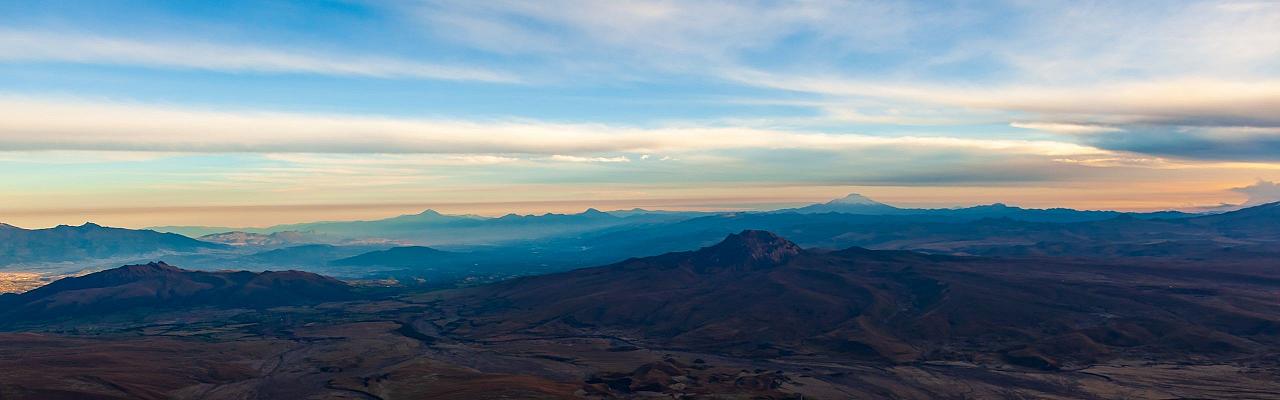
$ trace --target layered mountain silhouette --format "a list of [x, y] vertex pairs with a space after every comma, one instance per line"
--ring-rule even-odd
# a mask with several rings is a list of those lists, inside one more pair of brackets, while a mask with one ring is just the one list
[[150, 231], [105, 227], [90, 223], [77, 226], [61, 225], [53, 228], [28, 230], [6, 225], [0, 228], [0, 264], [78, 260], [89, 258], [107, 258], [139, 255], [160, 252], [191, 252], [225, 247], [219, 244], [204, 242], [175, 234]]
[[441, 261], [455, 258], [459, 254], [422, 246], [406, 246], [366, 253], [333, 261], [331, 264], [342, 266], [373, 266], [406, 267], [428, 266]]
[[[1063, 223], [1095, 222], [1124, 217], [1143, 219], [1181, 219], [1197, 216], [1181, 212], [1123, 213], [1109, 210], [1031, 209], [1002, 204], [970, 206], [966, 208], [936, 209], [901, 208], [856, 193], [823, 203], [759, 213], [706, 213], [635, 209], [611, 212], [589, 209], [577, 214], [505, 215], [495, 218], [472, 215], [448, 215], [429, 210], [421, 213], [371, 221], [319, 222], [291, 224], [264, 228], [196, 227], [156, 227], [159, 231], [180, 233], [235, 245], [247, 244], [282, 245], [282, 240], [301, 245], [301, 240], [339, 244], [340, 240], [393, 240], [409, 244], [435, 246], [500, 245], [521, 245], [531, 241], [540, 242], [647, 227], [660, 229], [706, 218], [714, 219], [725, 215], [804, 214], [805, 223], [839, 223], [850, 217], [876, 217], [885, 221], [908, 223], [928, 222], [939, 223], [976, 222], [985, 219], [1007, 219], [1022, 222]], [[722, 233], [744, 228], [775, 229], [770, 226], [737, 226], [718, 229]], [[288, 232], [308, 232], [301, 239]]]
[[1191, 217], [1195, 214], [1171, 211], [1139, 213], [1061, 208], [1037, 209], [1012, 206], [1001, 203], [955, 208], [902, 208], [879, 202], [855, 193], [842, 198], [798, 208], [774, 211], [783, 213], [790, 212], [805, 214], [833, 213], [888, 216], [898, 215], [932, 217], [939, 217], [953, 220], [975, 220], [987, 218], [1004, 218], [1029, 222], [1069, 223], [1106, 220], [1122, 216], [1130, 216], [1143, 219], [1167, 219]]
[[[674, 223], [619, 228], [562, 238], [545, 243], [545, 248], [587, 248], [594, 255], [653, 255], [713, 244], [728, 234], [750, 229], [776, 232], [808, 247], [841, 248], [855, 246], [878, 249], [911, 250], [954, 255], [1016, 255], [1106, 258], [1125, 254], [1131, 250], [1153, 256], [1176, 257], [1198, 257], [1205, 250], [1219, 250], [1244, 246], [1280, 254], [1280, 216], [1275, 215], [1275, 204], [1220, 214], [1179, 218], [1162, 218], [1120, 213], [1105, 219], [1071, 222], [1037, 222], [1005, 217], [963, 218], [925, 214], [877, 215], [842, 213], [805, 214], [792, 212], [738, 213], [700, 217]], [[1149, 252], [1142, 249], [1153, 245], [1160, 251]], [[1185, 247], [1173, 245], [1187, 243]]]
[[1193, 225], [1208, 227], [1229, 237], [1235, 238], [1280, 240], [1280, 202], [1275, 202], [1242, 209], [1231, 212], [1188, 219], [1187, 222]]
[[[495, 218], [444, 215], [433, 211], [385, 220], [306, 224], [295, 229], [327, 227], [366, 238], [352, 239], [333, 233], [287, 231], [276, 233], [232, 232], [206, 238], [234, 245], [209, 243], [148, 231], [132, 231], [91, 225], [32, 231], [0, 226], [0, 237], [25, 237], [0, 243], [0, 264], [91, 261], [115, 258], [121, 263], [157, 258], [157, 253], [182, 253], [163, 257], [200, 269], [233, 267], [251, 269], [279, 266], [334, 273], [329, 267], [390, 266], [404, 271], [389, 274], [404, 282], [424, 280], [441, 283], [480, 274], [496, 279], [612, 263], [632, 257], [686, 250], [715, 243], [728, 234], [745, 230], [765, 230], [779, 233], [806, 247], [845, 248], [852, 246], [886, 250], [909, 250], [940, 254], [1027, 257], [1068, 257], [1079, 258], [1150, 257], [1197, 259], [1248, 256], [1256, 260], [1280, 256], [1280, 223], [1274, 203], [1222, 214], [1193, 216], [1177, 213], [1141, 214], [1060, 209], [1034, 210], [997, 204], [959, 209], [898, 209], [893, 214], [883, 215], [807, 208], [812, 212], [673, 213], [639, 210], [612, 213], [592, 210], [577, 214], [513, 215]], [[442, 257], [438, 254], [411, 254], [406, 250], [346, 260], [362, 253], [410, 244], [423, 245], [423, 241], [375, 239], [379, 235], [456, 243], [431, 247], [458, 251], [458, 257]], [[822, 205], [874, 207], [881, 203], [856, 195]], [[287, 244], [322, 239], [331, 247]], [[362, 273], [357, 269], [345, 268], [340, 273], [349, 277]], [[62, 273], [75, 270], [64, 265]]]
[[[406, 241], [426, 245], [474, 245], [550, 239], [586, 233], [655, 225], [667, 225], [702, 217], [732, 214], [726, 213], [686, 212], [636, 209], [606, 212], [589, 209], [578, 214], [506, 215], [493, 218], [473, 215], [445, 215], [430, 209], [417, 214], [367, 221], [332, 221], [282, 225], [265, 228], [246, 228], [183, 226], [158, 227], [153, 229], [234, 244], [257, 242], [270, 243], [278, 241], [272, 238], [252, 235], [266, 235], [274, 233], [306, 232], [310, 235], [335, 239], [358, 239], [377, 238]], [[902, 208], [882, 203], [858, 194], [850, 194], [842, 198], [802, 207], [763, 212], [783, 214], [847, 215], [877, 216], [886, 218], [899, 217], [909, 220], [925, 219], [940, 222], [972, 221], [987, 218], [1006, 218], [1020, 221], [1062, 223], [1097, 221], [1127, 216], [1143, 219], [1169, 219], [1190, 217], [1195, 215], [1172, 211], [1149, 213], [1129, 213], [1113, 211], [1087, 211], [1062, 208], [1046, 209], [1031, 209], [999, 204], [943, 209]]]
[[127, 312], [133, 309], [174, 309], [196, 307], [242, 307], [257, 308], [285, 305], [312, 304], [321, 302], [354, 299], [352, 288], [345, 283], [325, 276], [299, 271], [270, 271], [258, 273], [245, 271], [223, 271], [213, 272], [184, 270], [159, 261], [146, 264], [130, 265], [80, 276], [61, 279], [39, 288], [21, 294], [4, 297], [0, 320], [10, 321], [48, 319]]
[[308, 244], [278, 248], [271, 250], [259, 252], [236, 259], [239, 261], [255, 265], [299, 266], [314, 265], [324, 265], [336, 260], [363, 254], [367, 252], [383, 250], [387, 246], [338, 246], [326, 244]]
[[452, 334], [504, 337], [517, 333], [556, 336], [608, 334], [643, 338], [659, 346], [753, 357], [803, 355], [897, 363], [926, 360], [987, 359], [1046, 369], [1088, 363], [1126, 353], [1177, 357], [1185, 354], [1241, 355], [1280, 344], [1280, 306], [1271, 305], [1268, 313], [1239, 304], [1197, 301], [1192, 296], [1223, 291], [1222, 283], [1250, 285], [1261, 291], [1280, 289], [1280, 279], [1247, 277], [1194, 270], [1058, 262], [1046, 258], [1032, 262], [851, 248], [837, 251], [808, 250], [766, 231], [744, 231], [703, 249], [629, 260], [613, 265], [516, 280], [454, 293], [451, 299], [478, 313], [477, 321], [458, 325]]
[[579, 214], [560, 214], [524, 215], [510, 214], [494, 218], [471, 215], [446, 215], [432, 210], [380, 220], [360, 221], [336, 221], [283, 225], [261, 228], [192, 227], [176, 226], [152, 228], [162, 231], [197, 236], [233, 231], [261, 234], [289, 231], [298, 231], [341, 238], [378, 238], [404, 240], [428, 244], [476, 244], [541, 238], [555, 235], [570, 234], [636, 223], [680, 219], [683, 214], [649, 213], [633, 213], [623, 217], [617, 216], [594, 209], [589, 209]]

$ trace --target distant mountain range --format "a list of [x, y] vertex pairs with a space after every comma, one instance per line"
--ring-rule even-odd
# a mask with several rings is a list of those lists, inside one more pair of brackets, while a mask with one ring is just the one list
[[[167, 226], [150, 228], [157, 231], [177, 233], [212, 241], [232, 244], [249, 242], [276, 243], [288, 240], [293, 244], [302, 244], [301, 239], [317, 244], [319, 238], [328, 238], [324, 243], [334, 243], [334, 239], [375, 238], [405, 241], [425, 245], [477, 245], [541, 239], [616, 228], [671, 223], [712, 215], [737, 214], [733, 212], [697, 212], [649, 210], [637, 209], [605, 212], [590, 209], [578, 214], [508, 215], [494, 218], [471, 215], [445, 215], [432, 210], [380, 220], [319, 222], [273, 226], [265, 228], [246, 228], [187, 226]], [[1021, 221], [1062, 223], [1096, 221], [1125, 216], [1146, 219], [1169, 219], [1190, 217], [1195, 215], [1173, 211], [1142, 213], [1129, 213], [1113, 211], [1084, 211], [1061, 208], [1049, 209], [1028, 209], [998, 204], [952, 209], [923, 209], [901, 208], [879, 202], [857, 194], [851, 194], [843, 198], [804, 207], [761, 212], [811, 214], [836, 213], [843, 214], [889, 216], [921, 216], [952, 220], [974, 220], [986, 218], [1007, 218]], [[288, 235], [279, 238], [250, 235]]]
[[444, 215], [430, 209], [418, 214], [368, 221], [340, 221], [282, 225], [265, 228], [188, 227], [180, 226], [156, 227], [152, 230], [199, 236], [229, 232], [244, 232], [252, 234], [267, 234], [291, 231], [342, 238], [378, 238], [400, 240], [432, 245], [488, 244], [508, 241], [523, 240], [584, 232], [617, 226], [671, 221], [685, 219], [694, 214], [679, 212], [650, 212], [634, 210], [615, 215], [592, 209], [577, 214], [507, 215], [494, 218], [466, 215]]
[[210, 249], [218, 249], [226, 247], [220, 244], [205, 242], [172, 233], [104, 227], [90, 223], [77, 226], [61, 225], [53, 228], [28, 230], [7, 225], [0, 226], [0, 265], [22, 263], [72, 261], [94, 258], [109, 258], [150, 254], [161, 252], [193, 252]]
[[[1023, 209], [999, 204], [955, 209], [912, 209], [890, 206], [855, 194], [825, 203], [778, 211], [709, 213], [632, 210], [605, 212], [590, 210], [579, 214], [509, 215], [495, 218], [444, 215], [432, 211], [377, 221], [325, 222], [281, 226], [277, 232], [230, 231], [202, 236], [199, 240], [155, 231], [108, 228], [90, 224], [31, 230], [0, 225], [0, 265], [59, 263], [49, 274], [67, 274], [117, 263], [143, 262], [163, 258], [197, 269], [269, 269], [281, 266], [344, 276], [431, 282], [441, 285], [477, 277], [484, 281], [605, 264], [629, 258], [691, 249], [711, 244], [728, 234], [749, 229], [776, 231], [807, 247], [896, 249], [955, 255], [1104, 257], [1129, 256], [1176, 258], [1203, 258], [1229, 251], [1261, 258], [1280, 255], [1280, 220], [1274, 203], [1221, 214], [1137, 213], [1059, 209]], [[426, 254], [413, 246], [449, 251], [451, 255]]]
[[[782, 234], [808, 247], [841, 248], [856, 246], [878, 249], [914, 250], [941, 254], [980, 255], [1013, 254], [1010, 249], [1028, 249], [1027, 256], [1105, 257], [1115, 255], [1118, 246], [1163, 248], [1152, 256], [1183, 257], [1209, 249], [1246, 248], [1280, 254], [1280, 216], [1278, 202], [1227, 213], [1176, 218], [1146, 218], [1140, 215], [1120, 214], [1108, 219], [1073, 222], [1036, 222], [1005, 217], [961, 218], [946, 214], [912, 214], [878, 215], [839, 213], [799, 213], [793, 212], [737, 213], [695, 218], [667, 224], [610, 229], [562, 238], [554, 238], [538, 242], [542, 248], [586, 248], [586, 254], [578, 256], [604, 262], [609, 254], [651, 255], [708, 245], [731, 233], [751, 229], [765, 230]], [[1179, 243], [1196, 243], [1192, 246], [1175, 246]]]
[[827, 213], [838, 213], [868, 215], [911, 215], [934, 216], [958, 219], [1005, 218], [1022, 221], [1063, 223], [1097, 221], [1124, 216], [1146, 219], [1170, 219], [1191, 217], [1197, 215], [1175, 211], [1166, 211], [1141, 213], [1110, 211], [1080, 210], [1064, 208], [1032, 209], [1010, 206], [1000, 203], [958, 208], [926, 209], [901, 208], [878, 202], [857, 194], [851, 194], [843, 198], [793, 209], [785, 209], [774, 211], [781, 213], [791, 212], [804, 214]]

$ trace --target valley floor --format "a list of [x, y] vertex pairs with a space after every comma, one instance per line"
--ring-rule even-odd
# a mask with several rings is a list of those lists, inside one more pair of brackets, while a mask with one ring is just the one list
[[154, 315], [141, 322], [99, 321], [91, 325], [49, 326], [49, 332], [0, 334], [0, 399], [169, 398], [218, 399], [275, 398], [312, 399], [643, 398], [817, 398], [983, 399], [987, 398], [1120, 399], [1212, 398], [1217, 399], [1280, 399], [1280, 367], [1274, 354], [1232, 361], [1189, 360], [1176, 364], [1139, 360], [1116, 360], [1069, 370], [1043, 371], [989, 362], [932, 362], [897, 364], [806, 356], [748, 359], [650, 347], [643, 340], [609, 335], [553, 336], [517, 333], [504, 337], [469, 338], [450, 335], [439, 326], [478, 323], [427, 302], [404, 298], [394, 300], [331, 303], [318, 307], [283, 307], [261, 312], [242, 310], [214, 310]]

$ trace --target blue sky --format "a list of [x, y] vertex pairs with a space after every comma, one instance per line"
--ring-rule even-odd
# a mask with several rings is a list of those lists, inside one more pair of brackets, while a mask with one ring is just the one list
[[[303, 220], [374, 217], [433, 205], [448, 211], [485, 213], [571, 211], [588, 207], [747, 208], [807, 202], [855, 192], [903, 205], [950, 206], [1002, 202], [1032, 206], [1135, 209], [1189, 208], [1280, 200], [1272, 182], [1280, 179], [1280, 4], [1262, 1], [1154, 2], [554, 1], [60, 2], [0, 3], [0, 166], [0, 219], [26, 227], [94, 221], [130, 226], [229, 221], [257, 225]], [[297, 213], [250, 212], [302, 205]]]

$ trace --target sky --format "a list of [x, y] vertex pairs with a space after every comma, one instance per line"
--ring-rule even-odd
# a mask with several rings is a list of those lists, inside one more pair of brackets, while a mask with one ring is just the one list
[[1137, 210], [1196, 209], [1280, 201], [1280, 7], [1280, 1], [1224, 1], [681, 1], [100, 1], [0, 2], [0, 221], [28, 228], [94, 222], [119, 226], [191, 225], [258, 226], [301, 221], [377, 218], [434, 208], [444, 212], [484, 214], [574, 212], [587, 208], [756, 209], [821, 201], [855, 192], [902, 207], [951, 207], [999, 202], [1030, 207]]

